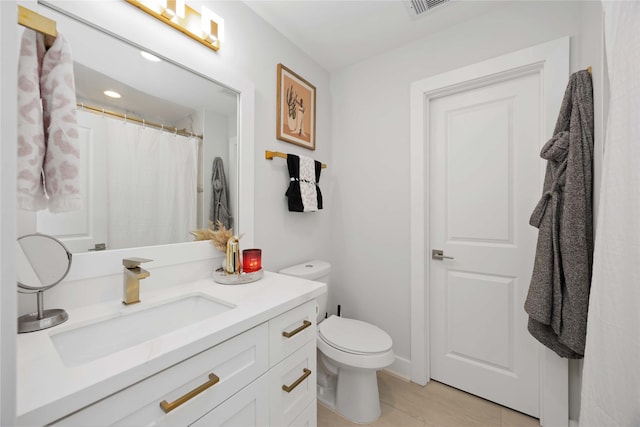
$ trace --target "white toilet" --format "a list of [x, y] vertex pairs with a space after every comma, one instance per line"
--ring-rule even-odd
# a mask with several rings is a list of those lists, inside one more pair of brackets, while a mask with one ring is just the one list
[[[318, 298], [319, 307], [317, 344], [318, 352], [318, 382], [317, 386], [318, 400], [344, 417], [356, 423], [369, 423], [377, 419], [381, 413], [376, 371], [390, 365], [394, 360], [391, 337], [383, 330], [371, 324], [361, 321], [332, 315], [326, 319], [327, 293]], [[323, 282], [329, 284], [330, 263], [314, 260], [280, 270], [282, 274]]]

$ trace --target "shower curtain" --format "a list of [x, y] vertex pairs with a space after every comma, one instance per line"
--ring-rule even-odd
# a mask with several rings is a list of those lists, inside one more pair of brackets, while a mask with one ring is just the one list
[[640, 2], [603, 1], [603, 8], [605, 15], [604, 30], [611, 94], [605, 146], [600, 207], [596, 230], [593, 274], [588, 317], [579, 427], [640, 426], [640, 191], [640, 78], [640, 32], [637, 27], [640, 20]]
[[107, 158], [109, 175], [108, 180], [108, 240], [110, 250], [125, 247], [156, 245], [192, 241], [189, 231], [196, 229], [198, 140], [146, 127], [109, 119]]

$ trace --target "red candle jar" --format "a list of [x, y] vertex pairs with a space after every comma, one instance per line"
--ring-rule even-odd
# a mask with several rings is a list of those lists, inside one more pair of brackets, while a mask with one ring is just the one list
[[258, 271], [262, 268], [261, 263], [261, 249], [244, 249], [243, 252], [243, 261], [242, 265], [244, 273], [250, 273]]

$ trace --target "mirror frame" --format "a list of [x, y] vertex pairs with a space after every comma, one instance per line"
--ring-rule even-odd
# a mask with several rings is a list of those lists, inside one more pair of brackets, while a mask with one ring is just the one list
[[[53, 0], [39, 0], [38, 12], [46, 16], [48, 9], [52, 9], [120, 39], [141, 49], [149, 50], [161, 58], [166, 59], [232, 90], [238, 94], [238, 168], [240, 172], [237, 179], [239, 213], [237, 217], [237, 233], [243, 233], [243, 243], [248, 247], [253, 247], [254, 231], [254, 133], [255, 109], [255, 85], [223, 65], [219, 55], [184, 36], [125, 2], [97, 2]], [[135, 256], [154, 259], [153, 266], [159, 267], [223, 257], [222, 253], [216, 250], [209, 241], [183, 243], [74, 254], [75, 262], [65, 281], [73, 281], [121, 273], [121, 258]]]

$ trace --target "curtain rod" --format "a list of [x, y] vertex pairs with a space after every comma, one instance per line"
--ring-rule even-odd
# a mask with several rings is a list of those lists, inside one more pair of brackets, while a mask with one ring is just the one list
[[45, 35], [45, 47], [50, 48], [57, 35], [56, 21], [39, 14], [25, 7], [18, 5], [18, 24]]
[[[288, 155], [286, 153], [270, 151], [269, 150], [265, 150], [265, 158], [269, 160], [271, 160], [275, 157], [284, 158], [282, 159], [287, 159]], [[322, 163], [320, 168], [327, 168], [327, 164]]]
[[87, 105], [83, 103], [77, 103], [76, 105], [81, 109], [90, 111], [96, 113], [96, 114], [107, 115], [128, 121], [134, 122], [145, 126], [149, 126], [179, 135], [187, 137], [195, 137], [203, 140], [203, 135], [198, 135], [185, 130], [180, 130], [174, 127], [166, 126], [165, 125], [152, 122], [132, 116], [130, 116], [98, 107]]

